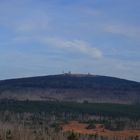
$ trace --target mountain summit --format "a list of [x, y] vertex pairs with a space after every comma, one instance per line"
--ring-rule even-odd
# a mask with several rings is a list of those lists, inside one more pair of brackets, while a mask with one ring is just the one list
[[140, 83], [138, 82], [131, 81], [112, 77], [95, 75], [87, 74], [76, 74], [66, 73], [64, 74], [58, 75], [54, 75], [35, 77], [24, 78], [7, 80], [1, 80], [0, 83], [0, 99], [5, 99], [26, 100], [50, 100], [69, 101], [73, 101], [82, 102], [84, 101], [93, 102], [118, 103], [122, 103], [127, 104], [129, 103], [140, 102]]

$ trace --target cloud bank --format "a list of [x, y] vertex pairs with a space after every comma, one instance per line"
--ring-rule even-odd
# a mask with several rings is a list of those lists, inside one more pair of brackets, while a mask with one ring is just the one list
[[75, 40], [69, 41], [56, 38], [48, 38], [44, 39], [44, 42], [51, 46], [64, 49], [68, 51], [78, 52], [86, 55], [91, 57], [95, 59], [99, 59], [103, 57], [103, 56], [102, 52], [98, 49], [94, 47], [91, 47], [88, 43], [81, 40]]

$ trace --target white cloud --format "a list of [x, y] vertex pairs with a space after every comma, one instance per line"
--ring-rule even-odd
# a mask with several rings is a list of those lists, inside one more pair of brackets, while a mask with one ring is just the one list
[[42, 16], [43, 17], [37, 16], [35, 17], [29, 17], [29, 18], [22, 21], [22, 20], [16, 23], [17, 24], [16, 29], [17, 31], [22, 32], [38, 31], [42, 31], [48, 29], [48, 19], [45, 15], [44, 17]]
[[95, 59], [99, 59], [103, 57], [103, 55], [102, 51], [95, 47], [93, 47], [88, 43], [84, 41], [80, 40], [71, 40], [71, 41], [58, 38], [47, 37], [43, 36], [38, 36], [34, 35], [36, 36], [18, 36], [12, 39], [13, 43], [21, 43], [34, 42], [38, 42], [42, 44], [47, 44], [48, 47], [53, 47], [59, 49], [64, 49], [65, 51], [80, 53], [86, 55]]
[[94, 47], [92, 47], [86, 42], [79, 40], [77, 40], [69, 41], [56, 38], [47, 38], [43, 40], [44, 42], [54, 47], [57, 47], [62, 48], [67, 50], [79, 52], [87, 55], [93, 58], [98, 59], [102, 58], [103, 55], [101, 51], [98, 49]]
[[0, 26], [5, 27], [10, 31], [12, 31], [15, 33], [21, 33], [38, 32], [42, 32], [48, 30], [49, 27], [48, 27], [50, 20], [49, 15], [48, 17], [47, 7], [45, 10], [39, 9], [41, 10], [37, 9], [27, 4], [30, 3], [30, 2], [26, 0], [20, 1], [14, 0], [10, 0], [12, 1], [0, 3]]
[[19, 34], [30, 33], [40, 33], [38, 32], [43, 33], [45, 31], [46, 31], [50, 28], [49, 25], [49, 19], [46, 17], [42, 18], [44, 17], [41, 18], [38, 16], [34, 17], [30, 17], [25, 19], [21, 19], [13, 21], [6, 21], [0, 22], [0, 26], [1, 25], [7, 28], [7, 29], [11, 29], [11, 31], [13, 30], [16, 34], [17, 32], [19, 36]]
[[131, 26], [127, 25], [111, 25], [106, 27], [103, 29], [107, 32], [115, 34], [123, 35], [127, 37], [131, 37], [138, 38], [140, 35], [140, 28], [138, 27]]

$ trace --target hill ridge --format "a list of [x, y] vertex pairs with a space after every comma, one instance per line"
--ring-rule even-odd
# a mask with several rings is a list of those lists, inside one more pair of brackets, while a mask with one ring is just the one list
[[140, 84], [139, 82], [127, 80], [119, 78], [106, 76], [87, 74], [79, 74], [63, 73], [65, 74], [54, 75], [42, 76], [32, 77], [20, 78], [16, 79], [2, 80], [0, 82], [0, 99], [7, 98], [21, 100], [55, 100], [72, 101], [76, 101], [81, 102], [85, 100], [89, 101], [90, 102], [107, 102], [122, 103], [126, 103], [139, 102], [140, 100]]

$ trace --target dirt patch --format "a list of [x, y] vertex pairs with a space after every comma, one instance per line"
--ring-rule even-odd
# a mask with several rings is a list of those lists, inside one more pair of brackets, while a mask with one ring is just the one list
[[69, 131], [73, 131], [77, 133], [84, 134], [97, 134], [102, 136], [113, 137], [132, 137], [139, 136], [140, 138], [140, 130], [128, 130], [118, 131], [114, 131], [108, 130], [102, 127], [101, 128], [101, 124], [96, 124], [96, 128], [94, 129], [87, 129], [88, 125], [89, 124], [81, 123], [80, 123], [76, 121], [72, 121], [67, 124], [63, 125], [63, 131], [65, 132]]

